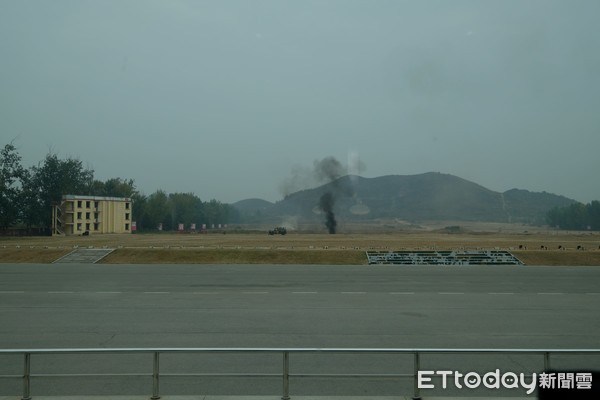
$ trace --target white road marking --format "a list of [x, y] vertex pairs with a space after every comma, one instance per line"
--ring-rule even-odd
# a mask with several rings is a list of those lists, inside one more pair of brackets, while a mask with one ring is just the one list
[[[47, 291], [48, 294], [84, 294], [88, 293], [103, 294], [112, 294], [135, 293], [135, 291], [131, 292], [117, 291], [88, 291]], [[548, 295], [573, 295], [581, 294], [593, 296], [600, 296], [600, 292], [575, 293], [553, 292], [538, 292], [536, 293], [522, 293], [525, 294]], [[217, 295], [223, 293], [216, 291], [197, 291], [195, 292], [184, 292], [188, 294], [201, 295]], [[36, 291], [5, 290], [0, 292], [0, 294], [20, 294], [33, 293]], [[359, 295], [365, 295], [379, 292], [349, 291], [344, 291], [340, 294]], [[489, 292], [486, 294], [495, 296], [500, 295], [515, 295], [515, 292]], [[415, 295], [417, 292], [388, 292], [389, 295]], [[465, 292], [438, 292], [437, 295], [465, 295]], [[170, 294], [173, 292], [165, 291], [144, 291], [143, 294]], [[271, 292], [265, 291], [243, 291], [242, 294], [268, 294]], [[317, 294], [320, 292], [314, 291], [295, 291], [291, 294]]]

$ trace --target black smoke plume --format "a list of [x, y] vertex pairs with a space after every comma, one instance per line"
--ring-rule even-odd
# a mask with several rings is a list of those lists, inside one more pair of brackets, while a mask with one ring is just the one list
[[335, 157], [330, 156], [318, 161], [314, 161], [314, 172], [316, 177], [319, 182], [332, 182], [341, 177], [345, 173], [345, 169], [343, 166]]
[[312, 168], [299, 165], [292, 166], [291, 175], [279, 184], [279, 188], [284, 197], [286, 197], [293, 193], [298, 191], [316, 187], [318, 185], [331, 182], [339, 178], [345, 174], [345, 167], [334, 157], [330, 156], [319, 160], [314, 160]]
[[[336, 233], [337, 222], [333, 210], [336, 196], [351, 197], [355, 194], [351, 182], [344, 185], [340, 185], [339, 178], [346, 174], [349, 167], [346, 167], [332, 155], [319, 160], [314, 160], [312, 168], [300, 166], [293, 166], [290, 177], [282, 182], [280, 186], [282, 193], [285, 197], [295, 192], [309, 188], [313, 188], [318, 185], [325, 183], [329, 184], [330, 191], [321, 196], [319, 203], [320, 210], [325, 213], [326, 217], [325, 224], [330, 234]], [[364, 171], [364, 164], [355, 156], [352, 161], [352, 170], [358, 173], [362, 168]]]
[[[314, 166], [315, 173], [319, 181], [334, 182], [344, 174], [344, 168], [340, 162], [333, 157], [327, 157], [319, 161], [315, 161]], [[324, 212], [326, 217], [325, 224], [330, 234], [336, 234], [337, 223], [333, 209], [335, 201], [334, 195], [330, 192], [327, 192], [320, 197], [319, 204], [320, 209]]]
[[335, 234], [336, 232], [337, 222], [335, 218], [335, 215], [333, 211], [334, 201], [334, 197], [331, 192], [327, 192], [321, 196], [319, 202], [319, 206], [321, 210], [325, 213], [326, 219], [325, 224], [330, 234]]

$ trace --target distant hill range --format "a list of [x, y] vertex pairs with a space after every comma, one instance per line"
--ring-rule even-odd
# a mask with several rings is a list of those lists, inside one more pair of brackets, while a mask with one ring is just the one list
[[503, 193], [495, 192], [475, 183], [449, 174], [433, 173], [425, 173], [417, 175], [393, 175], [369, 178], [348, 175], [316, 188], [296, 192], [275, 203], [259, 199], [242, 200], [232, 205], [239, 210], [243, 219], [250, 219], [255, 221], [268, 220], [278, 217], [296, 217], [308, 220], [318, 220], [323, 218], [319, 205], [320, 198], [326, 193], [332, 193], [334, 200], [333, 211], [337, 218], [354, 221], [388, 218], [396, 218], [408, 221], [445, 220], [468, 221], [501, 222], [543, 223], [548, 209], [571, 205], [575, 200], [545, 192], [539, 193], [516, 189], [512, 189]]

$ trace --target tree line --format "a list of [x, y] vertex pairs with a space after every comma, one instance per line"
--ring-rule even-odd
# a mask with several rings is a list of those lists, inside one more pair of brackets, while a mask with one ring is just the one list
[[176, 230], [179, 224], [184, 224], [187, 228], [194, 223], [209, 226], [236, 222], [240, 219], [237, 210], [230, 205], [215, 200], [203, 201], [193, 193], [167, 193], [162, 190], [158, 190], [148, 196], [138, 191], [133, 179], [113, 178], [103, 181], [94, 178], [94, 171], [84, 166], [81, 160], [69, 157], [63, 159], [51, 151], [39, 164], [26, 168], [22, 166], [22, 159], [12, 141], [0, 151], [0, 230], [16, 227], [45, 229], [51, 226], [52, 206], [60, 203], [63, 195], [67, 194], [132, 198], [133, 207], [132, 217], [140, 231], [155, 231], [161, 223], [163, 230]]
[[600, 201], [595, 200], [587, 204], [579, 203], [575, 203], [565, 207], [557, 207], [549, 210], [546, 216], [546, 221], [548, 225], [566, 230], [591, 230], [596, 231], [600, 230]]

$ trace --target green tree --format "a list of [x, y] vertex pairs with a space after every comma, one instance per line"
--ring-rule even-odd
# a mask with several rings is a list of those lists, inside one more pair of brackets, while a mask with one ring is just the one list
[[145, 198], [140, 199], [143, 209], [142, 213], [136, 205], [138, 201], [134, 199], [134, 215], [139, 229], [148, 230], [152, 230], [156, 229], [157, 225], [162, 222], [164, 230], [174, 230], [178, 229], [178, 224], [183, 223], [188, 229], [191, 223], [196, 223], [199, 230], [202, 223], [210, 227], [213, 223], [214, 225], [231, 223], [232, 218], [239, 218], [239, 216], [233, 207], [213, 199], [208, 202], [204, 202], [193, 193], [173, 193], [166, 195], [165, 191], [160, 190]]
[[26, 171], [21, 165], [21, 158], [12, 142], [4, 146], [0, 153], [0, 227], [5, 229], [16, 224], [22, 217], [21, 211], [23, 203], [22, 196], [24, 181], [26, 178]]
[[97, 196], [104, 196], [105, 190], [105, 182], [98, 180], [94, 179], [90, 185], [89, 192], [90, 195]]
[[52, 206], [60, 204], [64, 195], [85, 195], [132, 198], [133, 207], [132, 216], [139, 230], [156, 230], [159, 223], [163, 223], [163, 229], [172, 230], [177, 228], [177, 224], [182, 223], [188, 226], [192, 223], [212, 225], [225, 224], [240, 218], [239, 213], [231, 206], [213, 199], [206, 203], [192, 193], [175, 193], [167, 195], [164, 191], [158, 190], [149, 196], [139, 193], [133, 179], [113, 178], [103, 181], [94, 179], [94, 171], [84, 167], [82, 161], [72, 158], [60, 159], [56, 153], [48, 153], [43, 161], [27, 169], [21, 167], [21, 158], [12, 142], [0, 150], [0, 228], [6, 228], [21, 222], [27, 226], [45, 228], [51, 226]]
[[554, 227], [560, 227], [560, 220], [561, 208], [557, 207], [554, 207], [547, 212], [546, 217], [546, 223], [551, 226]]
[[132, 220], [136, 222], [136, 229], [141, 231], [150, 229], [154, 229], [155, 227], [146, 226], [146, 220], [148, 197], [141, 193], [137, 192], [131, 196], [133, 206], [132, 215]]
[[205, 217], [207, 222], [206, 223], [211, 225], [214, 224], [226, 224], [231, 222], [237, 218], [239, 218], [237, 211], [231, 205], [222, 203], [216, 199], [212, 199], [208, 202], [204, 203]]
[[137, 192], [134, 180], [132, 179], [127, 180], [120, 178], [111, 178], [104, 182], [104, 196], [115, 197], [123, 197], [130, 198], [134, 196]]
[[179, 223], [183, 223], [187, 228], [192, 223], [201, 223], [204, 217], [204, 208], [201, 200], [192, 193], [174, 193], [169, 195], [169, 204], [171, 212], [171, 228], [176, 228]]
[[591, 229], [596, 231], [600, 230], [600, 201], [594, 200], [589, 204], [588, 209], [589, 207], [588, 214], [589, 216]]
[[576, 203], [569, 206], [571, 218], [570, 219], [570, 229], [581, 230], [585, 230], [589, 226], [587, 214], [587, 206], [581, 203]]
[[567, 207], [555, 208], [549, 210], [546, 216], [547, 223], [552, 226], [557, 226], [561, 229], [570, 230], [585, 230], [589, 229], [594, 230], [600, 230], [600, 202], [596, 201], [592, 201], [590, 204], [574, 203]]
[[219, 222], [220, 216], [220, 202], [212, 198], [209, 202], [204, 203], [204, 207], [206, 222], [207, 226], [211, 226], [213, 224], [217, 224], [221, 222]]
[[[143, 217], [145, 229], [153, 230], [158, 228], [159, 223], [163, 223], [165, 231], [170, 229], [170, 209], [167, 195], [163, 190], [158, 190], [149, 196], [148, 197], [145, 206], [145, 212]], [[134, 208], [135, 210], [135, 203]]]
[[73, 158], [61, 159], [54, 153], [48, 153], [44, 161], [30, 169], [30, 175], [27, 180], [24, 195], [26, 218], [28, 226], [35, 225], [42, 227], [51, 226], [52, 206], [60, 203], [63, 195], [71, 194], [80, 195], [89, 195], [92, 187], [93, 179], [93, 170], [84, 168], [82, 161]]

